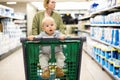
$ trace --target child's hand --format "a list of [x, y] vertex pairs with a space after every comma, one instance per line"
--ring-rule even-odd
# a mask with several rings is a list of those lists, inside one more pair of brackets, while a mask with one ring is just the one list
[[32, 40], [31, 41], [36, 37], [32, 35], [30, 36], [28, 36], [28, 40]]
[[65, 36], [63, 35], [59, 37], [60, 40], [64, 40], [65, 38]]

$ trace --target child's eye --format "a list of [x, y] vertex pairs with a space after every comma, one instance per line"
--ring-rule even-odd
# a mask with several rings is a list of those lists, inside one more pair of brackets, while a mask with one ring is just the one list
[[51, 24], [51, 26], [54, 26], [54, 24]]
[[49, 25], [46, 25], [46, 27], [49, 27]]

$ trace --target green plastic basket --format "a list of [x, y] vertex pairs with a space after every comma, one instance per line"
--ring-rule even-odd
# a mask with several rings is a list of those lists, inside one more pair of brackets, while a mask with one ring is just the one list
[[[45, 80], [41, 78], [42, 71], [40, 67], [39, 66], [39, 49], [41, 45], [48, 45], [48, 43], [51, 47], [52, 56], [51, 54], [52, 59], [49, 60], [49, 65], [51, 66], [49, 66], [51, 74], [50, 78], [46, 80], [81, 80], [79, 79], [80, 77], [80, 71], [81, 63], [81, 59], [82, 53], [81, 55], [82, 49], [83, 40], [80, 38], [81, 39], [76, 38], [72, 39], [67, 39], [60, 41], [62, 40], [54, 39], [48, 39], [46, 40], [42, 39], [38, 39], [33, 41], [29, 41], [25, 39], [22, 38], [21, 40], [23, 49], [24, 60], [25, 72], [26, 80]], [[63, 52], [66, 58], [65, 63], [65, 65], [63, 69], [65, 73], [65, 76], [60, 78], [56, 78], [54, 73], [55, 69], [56, 63], [54, 52], [54, 47], [57, 45], [62, 45]]]

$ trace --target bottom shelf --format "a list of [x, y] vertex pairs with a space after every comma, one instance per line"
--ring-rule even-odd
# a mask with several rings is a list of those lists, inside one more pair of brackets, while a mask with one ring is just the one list
[[7, 52], [0, 55], [0, 61], [7, 57], [13, 53], [20, 48], [21, 48], [21, 45], [17, 46], [17, 47], [12, 49]]
[[102, 68], [102, 70], [106, 71], [108, 74], [109, 75], [114, 79], [112, 80], [120, 80], [120, 78], [118, 78], [118, 77], [113, 75], [112, 72], [111, 72], [105, 67], [98, 63], [95, 58], [90, 55], [89, 52], [84, 49], [82, 49], [86, 52], [84, 53], [88, 53], [86, 54], [89, 55], [92, 59], [93, 60]]

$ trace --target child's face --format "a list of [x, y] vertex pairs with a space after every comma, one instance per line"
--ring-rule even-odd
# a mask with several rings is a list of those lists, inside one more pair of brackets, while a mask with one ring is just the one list
[[55, 23], [55, 22], [51, 20], [47, 20], [44, 22], [43, 29], [48, 35], [52, 35], [54, 32], [56, 28]]

